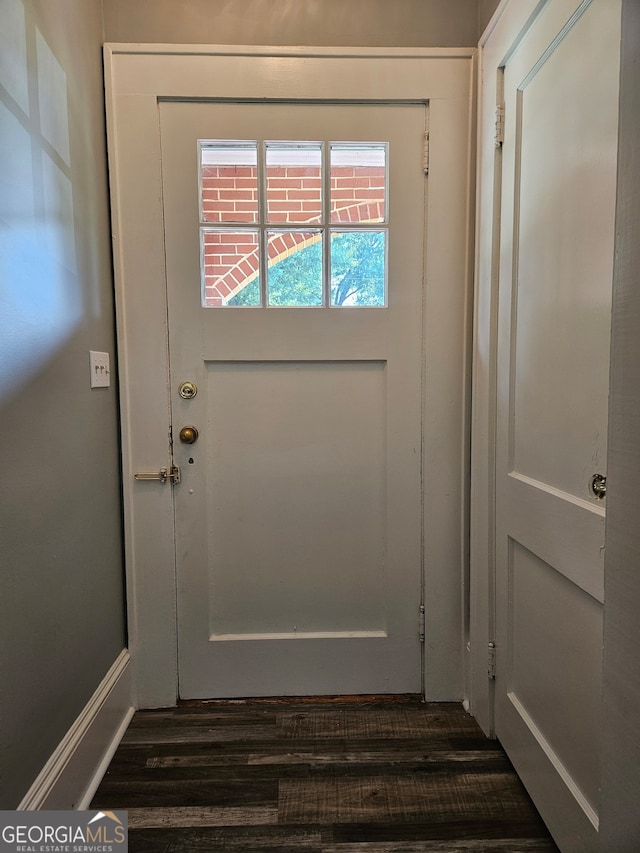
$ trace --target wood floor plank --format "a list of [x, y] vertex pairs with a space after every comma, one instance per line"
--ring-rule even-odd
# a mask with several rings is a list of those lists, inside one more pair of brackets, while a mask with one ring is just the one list
[[548, 841], [536, 839], [523, 840], [513, 839], [505, 839], [496, 841], [449, 841], [391, 842], [366, 842], [354, 844], [330, 844], [322, 848], [322, 853], [362, 853], [362, 851], [372, 851], [372, 853], [553, 853], [557, 850], [556, 846]]
[[323, 823], [410, 821], [428, 814], [434, 820], [451, 821], [464, 814], [472, 813], [481, 818], [519, 818], [523, 810], [521, 793], [510, 774], [458, 774], [446, 776], [410, 775], [369, 776], [362, 778], [342, 777], [294, 780], [281, 780], [279, 788], [279, 814], [281, 822], [294, 824]]
[[266, 825], [278, 824], [278, 812], [277, 807], [263, 807], [255, 806], [242, 808], [232, 807], [188, 807], [158, 808], [135, 808], [128, 811], [128, 829], [164, 828], [171, 827], [220, 827]]
[[422, 820], [404, 822], [343, 824], [333, 824], [333, 842], [339, 844], [432, 842], [436, 841], [465, 842], [475, 841], [488, 844], [507, 839], [521, 842], [534, 840], [550, 843], [553, 851], [558, 852], [538, 815], [516, 819], [496, 819], [482, 820], [472, 813], [468, 813], [453, 820], [435, 820], [433, 814], [426, 814]]
[[150, 780], [145, 782], [135, 781], [121, 781], [112, 779], [103, 782], [93, 798], [94, 808], [115, 810], [139, 807], [163, 807], [170, 808], [182, 806], [245, 806], [252, 805], [263, 806], [277, 803], [278, 782], [257, 780], [248, 784], [245, 780], [217, 782], [208, 780], [203, 781], [183, 780], [160, 781]]
[[[128, 766], [126, 783], [130, 785], [169, 784], [215, 785], [219, 786], [244, 784], [250, 786], [256, 783], [289, 783], [294, 786], [299, 782], [319, 783], [324, 780], [344, 779], [345, 784], [363, 778], [386, 776], [413, 781], [418, 785], [428, 784], [431, 789], [444, 791], [465, 784], [466, 778], [477, 779], [497, 778], [501, 774], [510, 780], [512, 773], [511, 768], [504, 759], [458, 761], [412, 760], [406, 757], [403, 761], [343, 761], [339, 759], [332, 762], [310, 760], [278, 763], [262, 762], [252, 765], [237, 762], [213, 764], [184, 762], [177, 766]], [[104, 784], [109, 784], [115, 777], [110, 773]]]
[[345, 764], [374, 764], [389, 763], [395, 766], [399, 764], [429, 764], [459, 762], [464, 763], [472, 763], [492, 761], [504, 764], [504, 755], [496, 750], [489, 754], [485, 751], [436, 751], [417, 756], [415, 748], [404, 749], [391, 749], [384, 750], [370, 750], [339, 752], [300, 751], [285, 753], [254, 753], [249, 755], [247, 762], [250, 766], [301, 764], [307, 765], [322, 764], [338, 766]]
[[143, 728], [138, 728], [135, 732], [127, 735], [123, 742], [127, 745], [135, 744], [184, 743], [211, 742], [245, 740], [266, 740], [274, 736], [273, 728], [269, 726], [239, 727], [227, 726], [216, 727], [212, 726], [182, 726], [184, 727], [158, 728], [153, 727]]
[[346, 738], [350, 739], [380, 737], [397, 739], [423, 737], [438, 735], [458, 735], [475, 731], [471, 718], [459, 713], [457, 706], [452, 707], [456, 710], [426, 713], [418, 708], [372, 708], [365, 714], [359, 709], [324, 709], [320, 711], [306, 713], [301, 711], [284, 714], [278, 719], [278, 736], [296, 740], [300, 738]]
[[321, 830], [315, 828], [274, 826], [272, 827], [227, 827], [223, 829], [212, 828], [156, 829], [134, 830], [129, 833], [129, 853], [223, 853], [245, 853], [245, 851], [260, 851], [260, 853], [299, 853], [304, 850], [310, 853], [320, 853], [329, 842]]

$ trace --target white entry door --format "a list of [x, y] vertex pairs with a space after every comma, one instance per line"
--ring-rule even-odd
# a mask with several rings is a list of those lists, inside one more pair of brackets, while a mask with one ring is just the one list
[[[160, 103], [174, 460], [181, 470], [181, 483], [174, 489], [177, 560], [179, 681], [182, 698], [420, 691], [422, 321], [425, 185], [422, 163], [426, 115], [425, 105]], [[195, 427], [198, 439], [191, 444], [180, 441], [182, 427]]]
[[551, 0], [515, 47], [504, 69], [505, 123], [501, 227], [497, 452], [497, 632], [496, 731], [563, 852], [597, 850], [599, 770], [605, 497], [597, 497], [592, 488], [592, 475], [606, 476], [609, 339], [614, 246], [620, 21], [619, 0]]

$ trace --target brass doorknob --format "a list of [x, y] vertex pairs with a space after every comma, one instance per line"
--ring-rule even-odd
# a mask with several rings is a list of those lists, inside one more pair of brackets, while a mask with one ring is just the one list
[[193, 444], [197, 441], [199, 433], [196, 427], [192, 426], [185, 426], [180, 430], [179, 437], [181, 442], [187, 444]]

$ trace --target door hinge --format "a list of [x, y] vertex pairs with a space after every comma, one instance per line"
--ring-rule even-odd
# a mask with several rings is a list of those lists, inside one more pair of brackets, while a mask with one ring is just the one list
[[501, 105], [496, 108], [495, 131], [495, 147], [498, 148], [502, 145], [504, 141], [505, 119], [505, 109], [504, 105]]
[[496, 678], [496, 645], [494, 641], [488, 643], [488, 678], [492, 680]]
[[429, 174], [430, 146], [429, 133], [427, 130], [424, 134], [423, 147], [423, 171], [425, 175]]
[[420, 643], [425, 643], [425, 607], [422, 603], [419, 608], [419, 639]]

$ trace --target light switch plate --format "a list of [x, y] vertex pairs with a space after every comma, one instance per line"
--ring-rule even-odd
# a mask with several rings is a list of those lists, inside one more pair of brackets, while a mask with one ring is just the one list
[[110, 360], [109, 353], [103, 352], [90, 351], [90, 384], [91, 388], [110, 387]]

